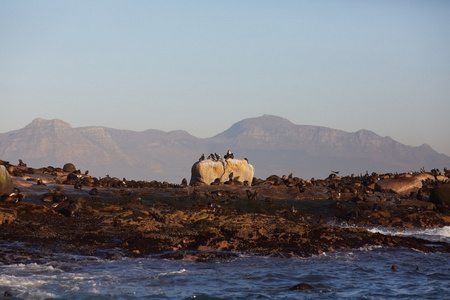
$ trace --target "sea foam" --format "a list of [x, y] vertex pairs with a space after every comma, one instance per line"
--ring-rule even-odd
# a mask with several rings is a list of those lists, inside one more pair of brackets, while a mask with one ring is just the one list
[[429, 240], [434, 242], [439, 241], [450, 243], [450, 226], [446, 226], [441, 228], [422, 229], [399, 229], [379, 227], [371, 228], [366, 229], [373, 233], [380, 233], [385, 235], [402, 236], [406, 236], [419, 238]]

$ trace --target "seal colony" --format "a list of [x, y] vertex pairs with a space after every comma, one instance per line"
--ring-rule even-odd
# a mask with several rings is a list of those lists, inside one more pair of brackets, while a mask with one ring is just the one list
[[[204, 260], [225, 258], [235, 255], [235, 251], [282, 257], [302, 257], [320, 253], [372, 245], [413, 248], [425, 252], [450, 252], [450, 245], [444, 242], [434, 242], [410, 237], [388, 236], [358, 228], [338, 227], [334, 225], [342, 222], [359, 226], [385, 226], [399, 228], [428, 228], [448, 226], [450, 219], [450, 170], [397, 174], [372, 174], [338, 177], [335, 170], [327, 179], [301, 179], [292, 174], [280, 176], [272, 175], [265, 179], [252, 178], [245, 186], [241, 176], [234, 169], [220, 177], [221, 182], [188, 185], [186, 180], [181, 184], [127, 180], [108, 176], [95, 178], [69, 165], [67, 169], [50, 167], [34, 169], [21, 162], [18, 166], [0, 160], [4, 178], [0, 178], [0, 187], [11, 180], [16, 197], [10, 198], [10, 185], [6, 194], [0, 195], [0, 240], [10, 243], [23, 242], [35, 247], [29, 252], [0, 253], [0, 262], [9, 264], [34, 261], [42, 262], [59, 252], [98, 256], [112, 259], [127, 256], [158, 255], [163, 258]], [[232, 158], [228, 152], [225, 158], [217, 157], [197, 161], [194, 165], [208, 163], [212, 166], [230, 166], [235, 161], [248, 166], [248, 161]]]

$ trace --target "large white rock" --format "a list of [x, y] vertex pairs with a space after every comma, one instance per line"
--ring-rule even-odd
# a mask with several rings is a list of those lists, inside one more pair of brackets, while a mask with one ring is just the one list
[[12, 179], [9, 174], [7, 170], [4, 165], [0, 165], [0, 196], [6, 195], [10, 195], [14, 190], [14, 187]]
[[219, 161], [209, 159], [194, 163], [191, 170], [191, 175], [190, 186], [196, 183], [200, 183], [208, 185], [215, 181], [218, 177], [222, 183], [228, 181], [230, 173], [233, 172], [233, 179], [239, 176], [238, 180], [242, 182], [248, 181], [251, 186], [254, 175], [254, 168], [247, 160], [241, 159], [219, 159]]

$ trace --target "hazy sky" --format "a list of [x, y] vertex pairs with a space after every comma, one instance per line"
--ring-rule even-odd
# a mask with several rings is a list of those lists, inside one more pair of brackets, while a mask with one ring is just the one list
[[414, 147], [426, 142], [440, 153], [450, 154], [450, 0], [396, 1], [316, 1], [131, 1], [40, 1], [0, 0], [0, 133], [20, 129], [38, 117], [47, 119], [60, 118], [75, 127], [96, 125], [140, 131], [147, 129], [175, 130], [184, 129], [196, 137], [210, 137], [225, 130], [237, 121], [266, 114], [281, 116], [296, 124], [325, 126], [352, 132], [364, 128]]

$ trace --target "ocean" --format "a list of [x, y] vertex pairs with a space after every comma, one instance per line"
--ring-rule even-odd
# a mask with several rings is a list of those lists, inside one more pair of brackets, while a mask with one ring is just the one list
[[[168, 260], [150, 256], [142, 258], [126, 258], [109, 260], [92, 257], [63, 254], [52, 255], [47, 261], [11, 264], [0, 264], [0, 295], [7, 291], [12, 295], [12, 299], [344, 299], [450, 299], [450, 253], [424, 253], [411, 249], [371, 246], [356, 249], [326, 253], [306, 258], [276, 258], [240, 253], [235, 257], [223, 260], [204, 262]], [[450, 226], [437, 229], [401, 231], [395, 229], [377, 228], [369, 228], [370, 231], [386, 234], [415, 236], [435, 241], [443, 241], [450, 242]], [[289, 290], [298, 283], [307, 283], [314, 288], [307, 290]], [[18, 242], [13, 245], [2, 243], [0, 249], [26, 247]], [[397, 266], [396, 270], [391, 269], [393, 265]]]

